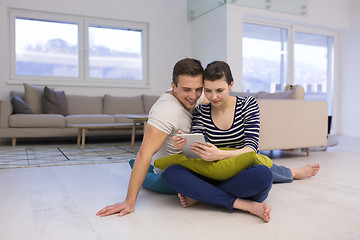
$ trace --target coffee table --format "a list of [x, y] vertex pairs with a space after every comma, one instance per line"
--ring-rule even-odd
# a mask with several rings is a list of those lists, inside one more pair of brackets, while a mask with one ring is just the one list
[[[127, 130], [134, 129], [134, 128], [133, 124], [129, 123], [120, 123], [116, 124], [110, 123], [112, 124], [72, 124], [67, 126], [69, 127], [78, 128], [77, 144], [78, 148], [81, 145], [82, 152], [83, 150], [84, 152], [85, 144], [86, 133], [90, 131], [96, 131], [115, 130]], [[135, 135], [135, 130], [133, 130], [133, 135]]]
[[131, 150], [133, 150], [135, 141], [135, 132], [137, 124], [139, 124], [143, 123], [144, 124], [144, 128], [145, 130], [145, 126], [147, 119], [148, 121], [148, 115], [146, 114], [127, 114], [129, 115], [124, 115], [128, 118], [133, 120], [132, 130], [131, 145]]

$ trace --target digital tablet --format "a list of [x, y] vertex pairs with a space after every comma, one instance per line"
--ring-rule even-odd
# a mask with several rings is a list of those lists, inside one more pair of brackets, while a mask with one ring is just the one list
[[191, 151], [191, 146], [195, 144], [194, 143], [198, 142], [199, 143], [205, 144], [206, 142], [203, 134], [197, 133], [193, 133], [195, 134], [178, 134], [176, 135], [186, 139], [186, 143], [182, 149], [186, 157], [190, 159], [196, 158], [200, 158], [197, 154]]

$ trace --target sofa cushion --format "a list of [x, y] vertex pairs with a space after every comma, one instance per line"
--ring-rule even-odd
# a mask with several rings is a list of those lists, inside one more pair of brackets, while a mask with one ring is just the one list
[[142, 95], [144, 106], [144, 113], [149, 113], [151, 108], [156, 101], [158, 100], [159, 96], [147, 95]]
[[[206, 161], [202, 159], [189, 159], [183, 154], [170, 155], [156, 160], [155, 159], [154, 166], [163, 170], [172, 165], [177, 164], [192, 170], [192, 171], [208, 178], [220, 181], [223, 181], [235, 176], [235, 175], [251, 166], [256, 165], [264, 165], [270, 168], [273, 164], [271, 159], [264, 155], [253, 152], [247, 152], [242, 154], [226, 159], [218, 161]], [[234, 150], [229, 148], [222, 148], [225, 150]]]
[[41, 98], [42, 100], [43, 90], [45, 88], [41, 87], [33, 86], [26, 83], [24, 83], [25, 101], [25, 102], [31, 109], [35, 114], [39, 114], [43, 112], [42, 109], [42, 105]]
[[13, 113], [16, 114], [33, 114], [33, 112], [29, 106], [17, 95], [16, 94], [12, 94], [11, 101], [13, 109]]
[[103, 113], [106, 114], [143, 114], [144, 112], [144, 108], [142, 98], [142, 96], [140, 95], [132, 97], [117, 97], [108, 95], [104, 95], [104, 109]]
[[252, 92], [241, 92], [231, 91], [229, 94], [229, 95], [234, 96], [244, 97], [251, 96], [255, 98], [256, 100], [258, 97], [258, 93]]
[[14, 114], [10, 116], [9, 117], [9, 127], [26, 128], [65, 128], [65, 120], [64, 116], [56, 114]]
[[50, 89], [49, 88], [45, 86], [44, 91], [42, 98], [42, 102], [43, 112], [47, 114], [54, 114], [67, 115], [68, 109], [67, 101], [66, 96], [64, 91], [57, 91]]
[[269, 93], [264, 91], [260, 91], [258, 94], [258, 99], [304, 99], [304, 95], [305, 95], [303, 87], [296, 85], [293, 86], [292, 85], [290, 90], [286, 90], [282, 92]]
[[66, 126], [74, 124], [98, 124], [107, 123], [105, 124], [111, 123], [115, 123], [115, 117], [111, 115], [101, 114], [87, 114], [83, 115], [69, 115], [65, 117], [66, 119]]
[[87, 114], [102, 114], [103, 101], [103, 97], [101, 96], [89, 96], [71, 95], [67, 95], [68, 111], [68, 115]]

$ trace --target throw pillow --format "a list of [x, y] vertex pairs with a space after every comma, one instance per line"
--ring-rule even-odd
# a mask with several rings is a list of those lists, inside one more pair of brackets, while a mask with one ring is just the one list
[[33, 112], [29, 106], [17, 95], [16, 94], [12, 94], [11, 101], [13, 109], [13, 113], [16, 114], [33, 114]]
[[[247, 152], [231, 158], [217, 161], [206, 161], [202, 159], [187, 159], [184, 154], [180, 154], [172, 155], [155, 160], [154, 165], [156, 167], [165, 170], [169, 166], [174, 164], [178, 164], [187, 168], [201, 175], [214, 180], [223, 181], [235, 176], [235, 175], [251, 166], [261, 164], [266, 166], [270, 168], [272, 165], [272, 160], [264, 155], [253, 152]], [[230, 150], [232, 149], [221, 148], [226, 150]]]
[[41, 101], [43, 93], [43, 87], [38, 87], [34, 86], [24, 83], [25, 101], [26, 104], [30, 107], [33, 112], [34, 113], [38, 114], [42, 113], [42, 105]]
[[159, 98], [159, 96], [147, 95], [142, 95], [144, 106], [144, 113], [149, 113], [151, 108], [154, 104]]
[[42, 100], [43, 112], [47, 114], [60, 114], [66, 116], [68, 113], [67, 101], [66, 96], [64, 91], [56, 91], [51, 89], [46, 86], [45, 85], [44, 92], [42, 98]]

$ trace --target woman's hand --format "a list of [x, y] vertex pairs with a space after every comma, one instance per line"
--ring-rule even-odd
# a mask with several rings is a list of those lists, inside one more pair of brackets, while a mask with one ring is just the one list
[[201, 157], [203, 160], [208, 161], [212, 161], [221, 160], [225, 159], [224, 152], [224, 150], [222, 150], [218, 149], [215, 145], [208, 142], [206, 144], [196, 143], [192, 146], [191, 145], [191, 150]]
[[[178, 136], [173, 136], [172, 139], [172, 143], [175, 148], [179, 150], [182, 150], [182, 148], [186, 143], [186, 139], [184, 138], [182, 138]], [[178, 130], [178, 134], [182, 134], [184, 133], [180, 130]]]

